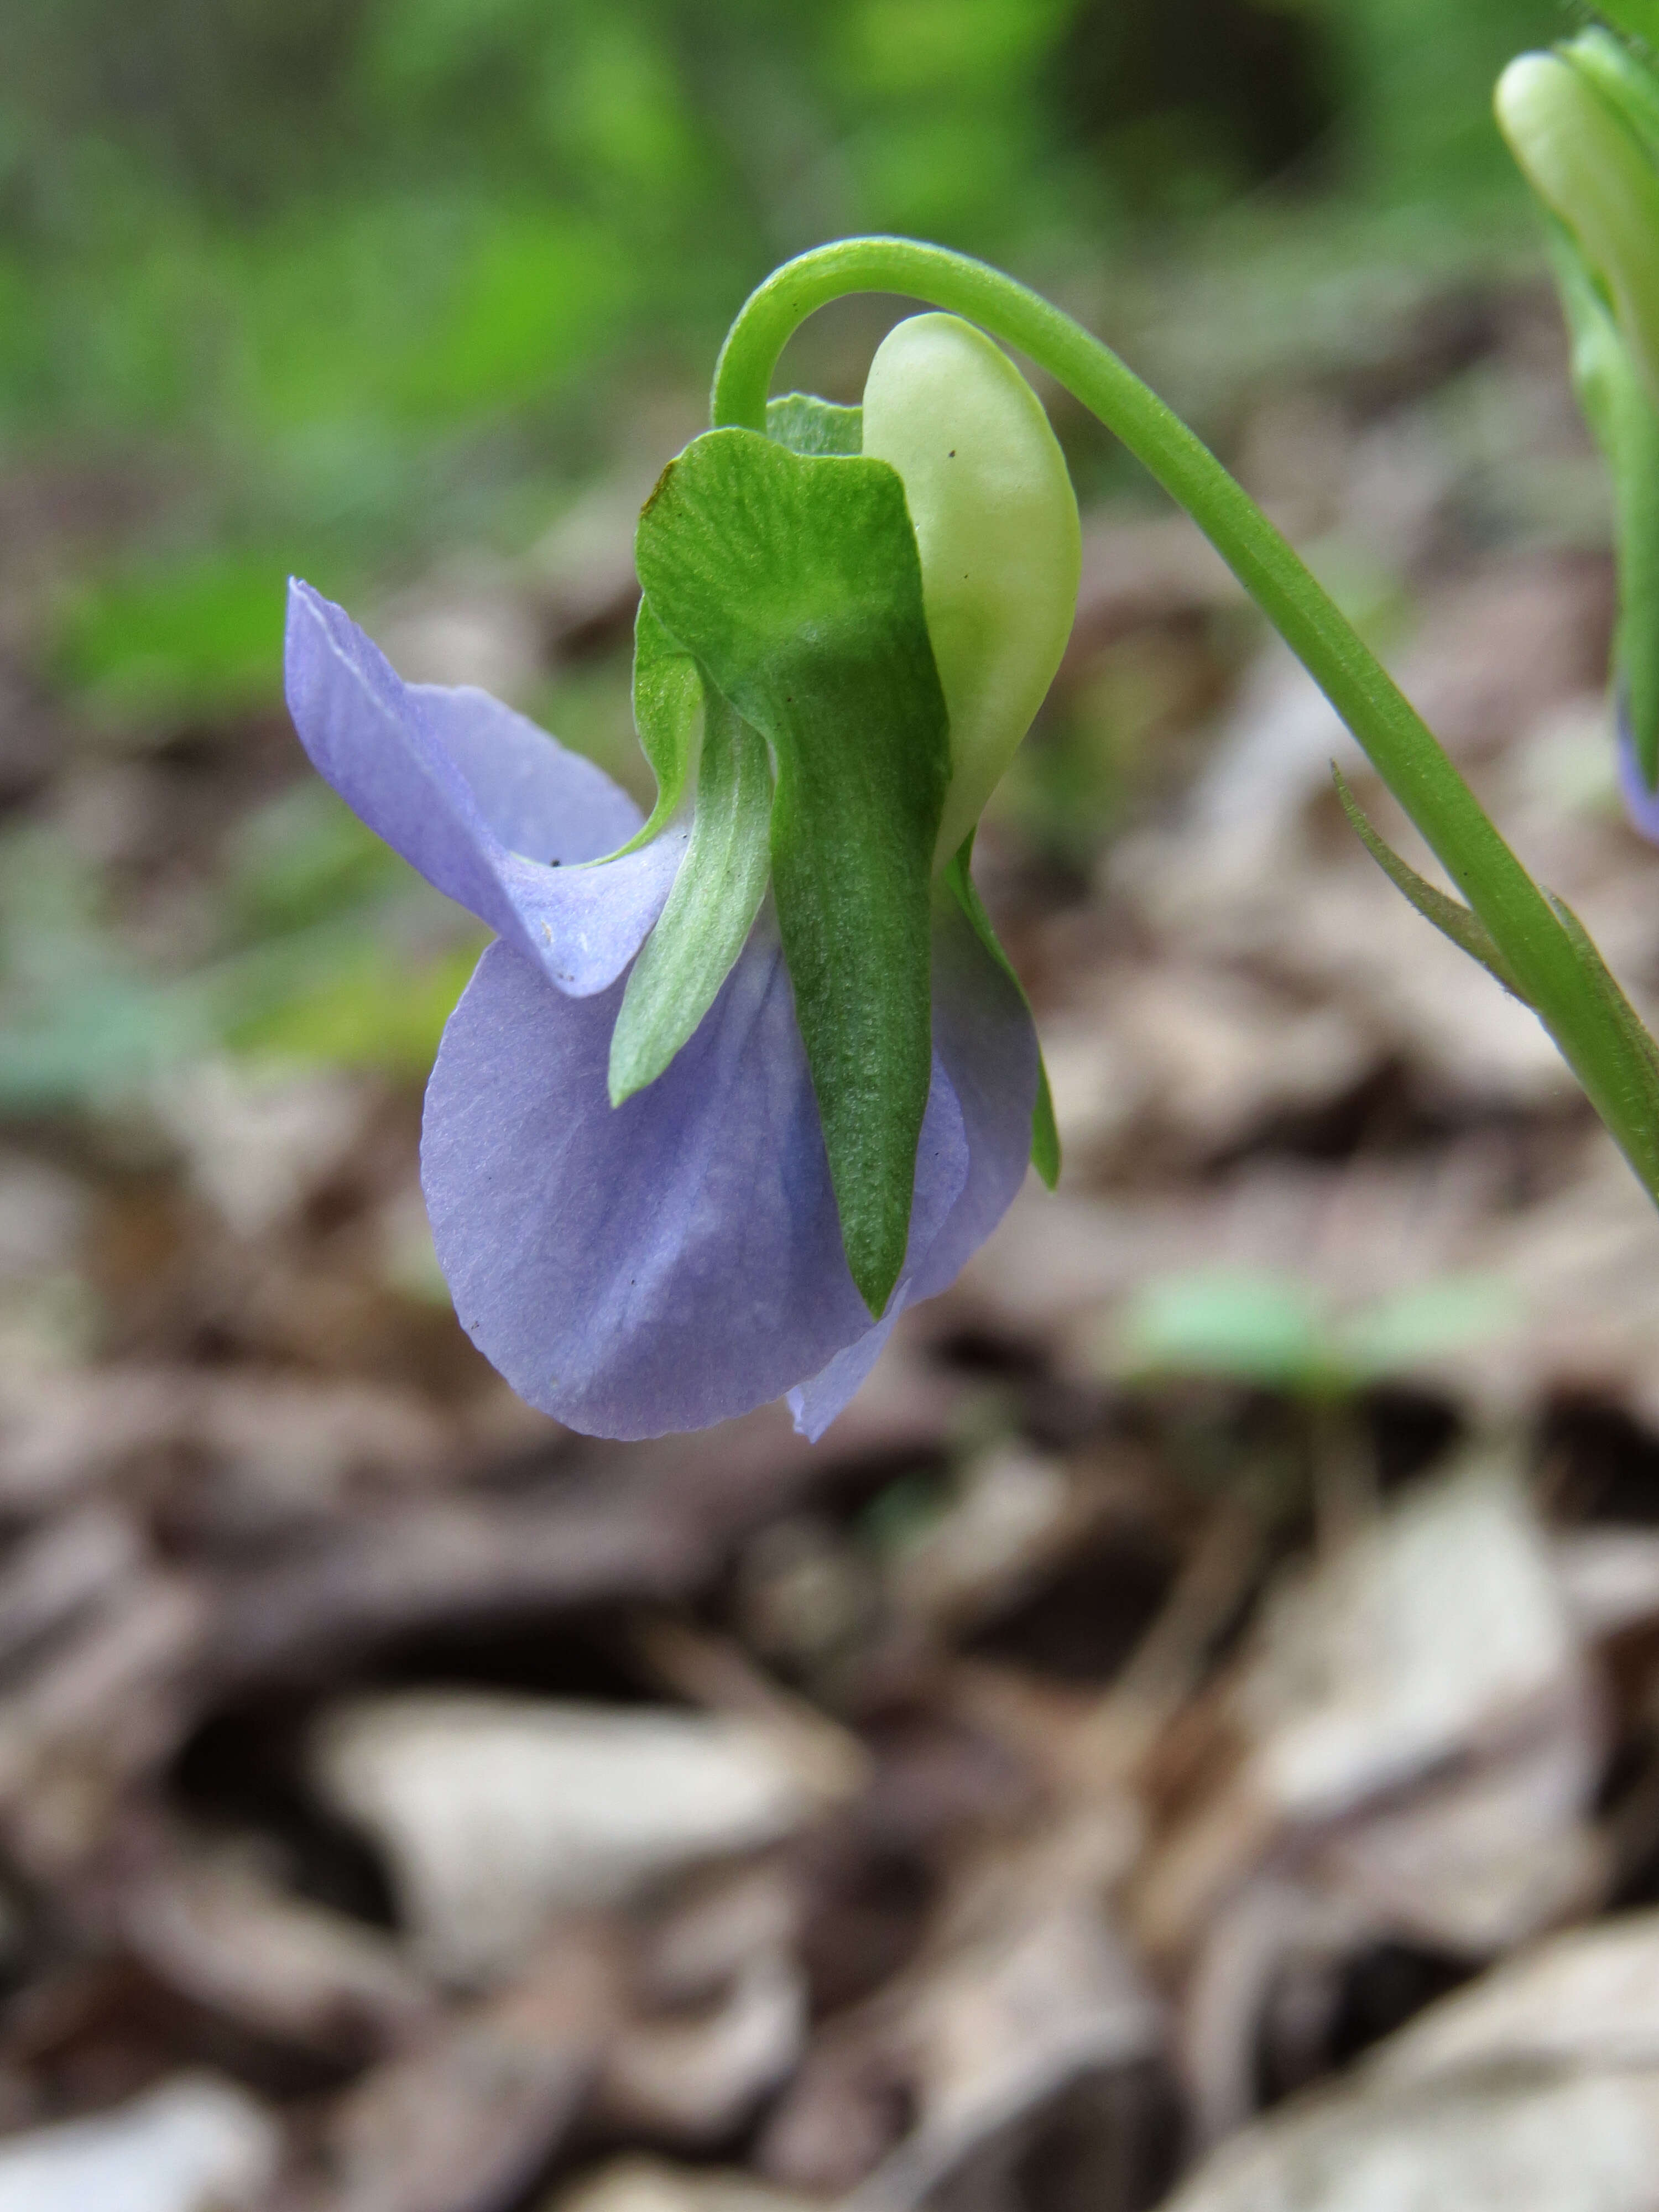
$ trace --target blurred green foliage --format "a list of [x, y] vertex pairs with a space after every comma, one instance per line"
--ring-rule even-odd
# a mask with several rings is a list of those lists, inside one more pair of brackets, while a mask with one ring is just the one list
[[1342, 1400], [1369, 1386], [1411, 1376], [1446, 1354], [1498, 1335], [1521, 1318], [1522, 1304], [1514, 1288], [1495, 1277], [1471, 1275], [1431, 1280], [1338, 1317], [1310, 1284], [1298, 1277], [1201, 1269], [1156, 1280], [1134, 1298], [1121, 1317], [1109, 1364], [1117, 1372], [1146, 1381], [1183, 1378], [1241, 1384], [1314, 1403]]
[[997, 257], [1091, 265], [1134, 244], [1136, 224], [1262, 185], [1335, 191], [1381, 204], [1430, 196], [1455, 220], [1471, 197], [1514, 191], [1487, 112], [1490, 82], [1511, 52], [1564, 27], [1553, 0], [800, 0], [787, 9], [759, 0], [0, 0], [0, 428], [9, 439], [75, 426], [105, 434], [174, 428], [308, 450], [321, 475], [346, 465], [329, 428], [420, 436], [518, 407], [548, 409], [602, 355], [654, 343], [695, 362], [747, 287], [787, 252], [837, 231], [905, 228]]
[[[1488, 113], [1491, 81], [1512, 52], [1570, 27], [1564, 0], [0, 0], [0, 475], [57, 468], [128, 488], [68, 558], [53, 544], [36, 616], [41, 672], [95, 740], [151, 744], [183, 727], [228, 726], [277, 696], [284, 572], [295, 567], [340, 595], [422, 572], [456, 543], [517, 552], [627, 446], [630, 404], [704, 384], [720, 331], [747, 289], [789, 252], [856, 229], [908, 230], [1002, 261], [1091, 314], [1221, 236], [1232, 305], [1208, 316], [1203, 349], [1296, 348], [1313, 272], [1438, 242], [1468, 263], [1530, 218]], [[99, 1073], [227, 1033], [246, 1047], [419, 1065], [471, 953], [327, 807], [257, 823], [227, 868], [216, 967], [190, 988], [145, 981], [103, 919], [106, 887], [66, 849], [9, 844], [0, 1002], [31, 1042], [9, 1062], [19, 1100], [95, 1090]], [[1035, 763], [1029, 807], [1044, 817], [1088, 815], [1063, 761]], [[621, 680], [564, 679], [560, 708], [608, 727]], [[1136, 729], [1157, 722], [1157, 671], [1121, 672]], [[1097, 469], [1088, 433], [1073, 424], [1085, 489]]]
[[[1519, 196], [1487, 115], [1490, 82], [1510, 52], [1562, 27], [1555, 0], [0, 0], [0, 453], [76, 441], [110, 453], [143, 446], [168, 478], [164, 543], [142, 544], [143, 581], [119, 580], [68, 617], [61, 672], [107, 699], [154, 704], [170, 667], [189, 707], [270, 676], [276, 607], [259, 623], [241, 592], [289, 561], [350, 574], [416, 555], [493, 511], [509, 535], [552, 503], [589, 460], [611, 372], [628, 362], [701, 382], [721, 326], [748, 286], [792, 249], [852, 229], [905, 229], [1010, 262], [1064, 289], [1253, 189], [1274, 194], [1293, 222], [1328, 204], [1431, 203], [1449, 226]], [[216, 583], [199, 571], [231, 542], [241, 565]], [[156, 633], [122, 647], [127, 621]]]

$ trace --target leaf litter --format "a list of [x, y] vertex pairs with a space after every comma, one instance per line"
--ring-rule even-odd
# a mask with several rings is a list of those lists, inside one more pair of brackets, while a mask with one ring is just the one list
[[[24, 1015], [0, 1144], [0, 2204], [115, 2203], [113, 2172], [146, 2212], [1405, 2212], [1453, 2202], [1519, 2212], [1659, 2212], [1659, 1399], [1654, 1224], [1529, 1016], [1413, 915], [1349, 829], [1329, 769], [1414, 869], [1428, 866], [1340, 728], [1186, 528], [1127, 503], [1089, 515], [1078, 630], [1046, 712], [979, 841], [984, 892], [1037, 1006], [1068, 1164], [1056, 1197], [1030, 1188], [955, 1290], [906, 1319], [866, 1391], [817, 1449], [773, 1409], [696, 1437], [595, 1445], [524, 1411], [465, 1344], [434, 1283], [415, 1182], [419, 1067], [473, 940], [305, 799], [277, 717], [145, 732], [115, 760], [100, 730], [34, 743], [46, 706], [21, 691], [2, 993]], [[1641, 1009], [1659, 988], [1653, 860], [1618, 816], [1600, 687], [1613, 607], [1607, 554], [1492, 462], [1524, 441], [1540, 485], [1585, 466], [1559, 359], [1541, 363], [1530, 296], [1490, 323], [1475, 368], [1418, 364], [1404, 318], [1384, 363], [1342, 361], [1243, 407], [1237, 459], [1378, 624], [1394, 665], [1540, 876], [1585, 920]], [[459, 558], [399, 592], [387, 629], [434, 679], [497, 681], [613, 761], [626, 744], [632, 460], [520, 563]]]

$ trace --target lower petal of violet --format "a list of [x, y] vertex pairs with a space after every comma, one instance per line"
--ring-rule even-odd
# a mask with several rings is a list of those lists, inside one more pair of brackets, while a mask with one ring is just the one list
[[813, 1376], [788, 1391], [788, 1401], [797, 1430], [816, 1442], [862, 1385], [902, 1309], [945, 1290], [994, 1228], [1023, 1182], [1029, 1161], [1038, 1067], [1036, 1036], [1021, 995], [986, 951], [953, 903], [936, 915], [933, 932], [933, 1000], [935, 1086], [948, 1081], [963, 1117], [969, 1162], [967, 1178], [936, 1234], [923, 1244], [914, 1222], [908, 1263], [885, 1314]]
[[[463, 1326], [520, 1395], [574, 1428], [625, 1439], [702, 1426], [772, 1400], [871, 1331], [870, 1318], [848, 1272], [824, 1147], [787, 978], [769, 908], [699, 1030], [660, 1079], [615, 1109], [608, 1103], [606, 1065], [621, 988], [586, 1000], [566, 998], [504, 943], [490, 947], [451, 1020], [428, 1088], [422, 1146], [423, 1182], [438, 1250]], [[975, 1182], [955, 1091], [939, 1062], [919, 1152], [912, 1252], [931, 1251]]]

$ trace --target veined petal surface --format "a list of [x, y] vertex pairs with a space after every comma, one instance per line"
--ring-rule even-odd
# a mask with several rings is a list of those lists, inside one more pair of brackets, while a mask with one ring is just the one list
[[[775, 928], [769, 908], [700, 1029], [659, 1080], [613, 1109], [605, 1076], [619, 991], [580, 1000], [562, 997], [506, 944], [490, 947], [451, 1020], [428, 1091], [422, 1175], [438, 1251], [464, 1327], [521, 1396], [578, 1430], [626, 1439], [703, 1426], [775, 1398], [870, 1329], [869, 1316], [848, 1271], [819, 1120]], [[938, 1066], [919, 1146], [913, 1249], [930, 1249], [974, 1177], [953, 1085]]]
[[578, 997], [606, 991], [627, 965], [658, 918], [684, 851], [690, 830], [675, 825], [638, 851], [599, 867], [582, 866], [626, 843], [643, 819], [636, 805], [596, 767], [479, 690], [404, 684], [372, 641], [338, 607], [297, 580], [290, 587], [285, 673], [290, 714], [313, 764], [356, 812], [432, 884], [477, 916], [564, 991]]

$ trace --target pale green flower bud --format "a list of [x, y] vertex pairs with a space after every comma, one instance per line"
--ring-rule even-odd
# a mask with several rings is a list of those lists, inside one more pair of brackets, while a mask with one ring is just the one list
[[1529, 54], [1510, 64], [1496, 90], [1498, 122], [1521, 167], [1542, 199], [1570, 231], [1589, 268], [1605, 289], [1632, 360], [1651, 398], [1659, 404], [1659, 172], [1639, 139], [1593, 82], [1568, 60], [1554, 55]]
[[1080, 532], [1076, 500], [1060, 449], [1037, 397], [1005, 353], [974, 327], [952, 315], [929, 313], [901, 322], [876, 351], [863, 396], [863, 453], [889, 462], [900, 477], [919, 545], [926, 622], [949, 715], [951, 773], [935, 861], [942, 866], [967, 838], [1042, 704], [1071, 635], [1080, 575]]

